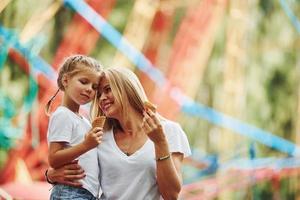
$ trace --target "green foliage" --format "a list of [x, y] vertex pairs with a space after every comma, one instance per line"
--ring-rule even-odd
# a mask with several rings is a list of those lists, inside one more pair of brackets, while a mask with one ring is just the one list
[[6, 160], [7, 160], [7, 154], [5, 149], [0, 148], [0, 171], [2, 169], [3, 165], [4, 165]]
[[275, 8], [274, 1], [270, 0], [259, 0], [259, 7], [261, 10], [262, 14], [266, 17], [270, 16], [274, 10]]
[[[127, 21], [130, 15], [130, 12], [133, 6], [134, 1], [127, 1], [117, 0], [113, 9], [107, 19], [109, 23], [121, 33], [123, 32], [125, 27], [128, 22], [129, 21]], [[105, 66], [110, 66], [115, 54], [117, 50], [113, 45], [100, 35], [100, 39], [98, 40], [96, 45], [94, 49], [90, 55], [96, 58]]]
[[49, 40], [49, 52], [52, 57], [53, 55], [53, 54], [58, 48], [63, 38], [65, 32], [68, 27], [68, 24], [70, 24], [75, 13], [74, 12], [70, 12], [70, 10], [65, 8], [66, 7], [61, 7], [54, 17], [53, 23], [52, 30], [56, 30], [50, 32], [51, 34]]
[[263, 183], [259, 183], [254, 186], [253, 187], [255, 197], [254, 195], [253, 199], [258, 200], [273, 199], [272, 189], [271, 184], [270, 182], [265, 182]]

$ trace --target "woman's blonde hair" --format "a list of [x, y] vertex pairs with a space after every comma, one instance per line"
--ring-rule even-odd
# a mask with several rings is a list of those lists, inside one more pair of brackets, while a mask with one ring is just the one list
[[[114, 67], [105, 69], [102, 75], [102, 79], [104, 76], [108, 79], [111, 89], [112, 93], [115, 99], [115, 101], [121, 105], [121, 111], [125, 119], [128, 112], [128, 103], [138, 112], [142, 114], [144, 109], [144, 102], [148, 100], [144, 90], [137, 76], [130, 70], [126, 68], [122, 67]], [[102, 111], [99, 107], [99, 96], [97, 96], [92, 105], [91, 117], [93, 120], [96, 116], [103, 115]], [[121, 128], [119, 122], [114, 119], [107, 119], [106, 125], [103, 129], [109, 129], [115, 127]]]
[[104, 69], [103, 68], [100, 63], [96, 60], [90, 57], [83, 55], [75, 54], [77, 55], [73, 55], [66, 58], [65, 59], [59, 70], [57, 81], [58, 88], [56, 92], [49, 100], [46, 105], [45, 110], [46, 114], [49, 115], [49, 110], [52, 102], [60, 90], [63, 91], [65, 90], [62, 79], [64, 75], [68, 75], [72, 77], [78, 73], [83, 71], [89, 68], [96, 71], [96, 72], [100, 72]]

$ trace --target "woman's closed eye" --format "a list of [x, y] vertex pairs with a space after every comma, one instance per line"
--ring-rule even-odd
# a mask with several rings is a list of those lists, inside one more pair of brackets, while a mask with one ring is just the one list
[[97, 98], [101, 97], [102, 94], [105, 94], [106, 95], [110, 93], [111, 91], [111, 89], [109, 85], [108, 85], [104, 87], [99, 89], [98, 92], [97, 96], [99, 97]]
[[106, 94], [110, 92], [111, 92], [111, 90], [110, 86], [106, 86], [108, 87], [104, 87], [102, 92]]

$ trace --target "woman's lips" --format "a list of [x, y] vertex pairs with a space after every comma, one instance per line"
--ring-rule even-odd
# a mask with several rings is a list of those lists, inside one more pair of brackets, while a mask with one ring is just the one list
[[108, 110], [111, 105], [111, 103], [107, 103], [103, 105], [102, 108], [104, 110]]

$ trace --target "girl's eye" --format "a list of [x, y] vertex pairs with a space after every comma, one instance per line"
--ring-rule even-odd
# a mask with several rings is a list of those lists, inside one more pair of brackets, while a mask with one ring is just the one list
[[83, 84], [87, 84], [87, 80], [78, 80]]

